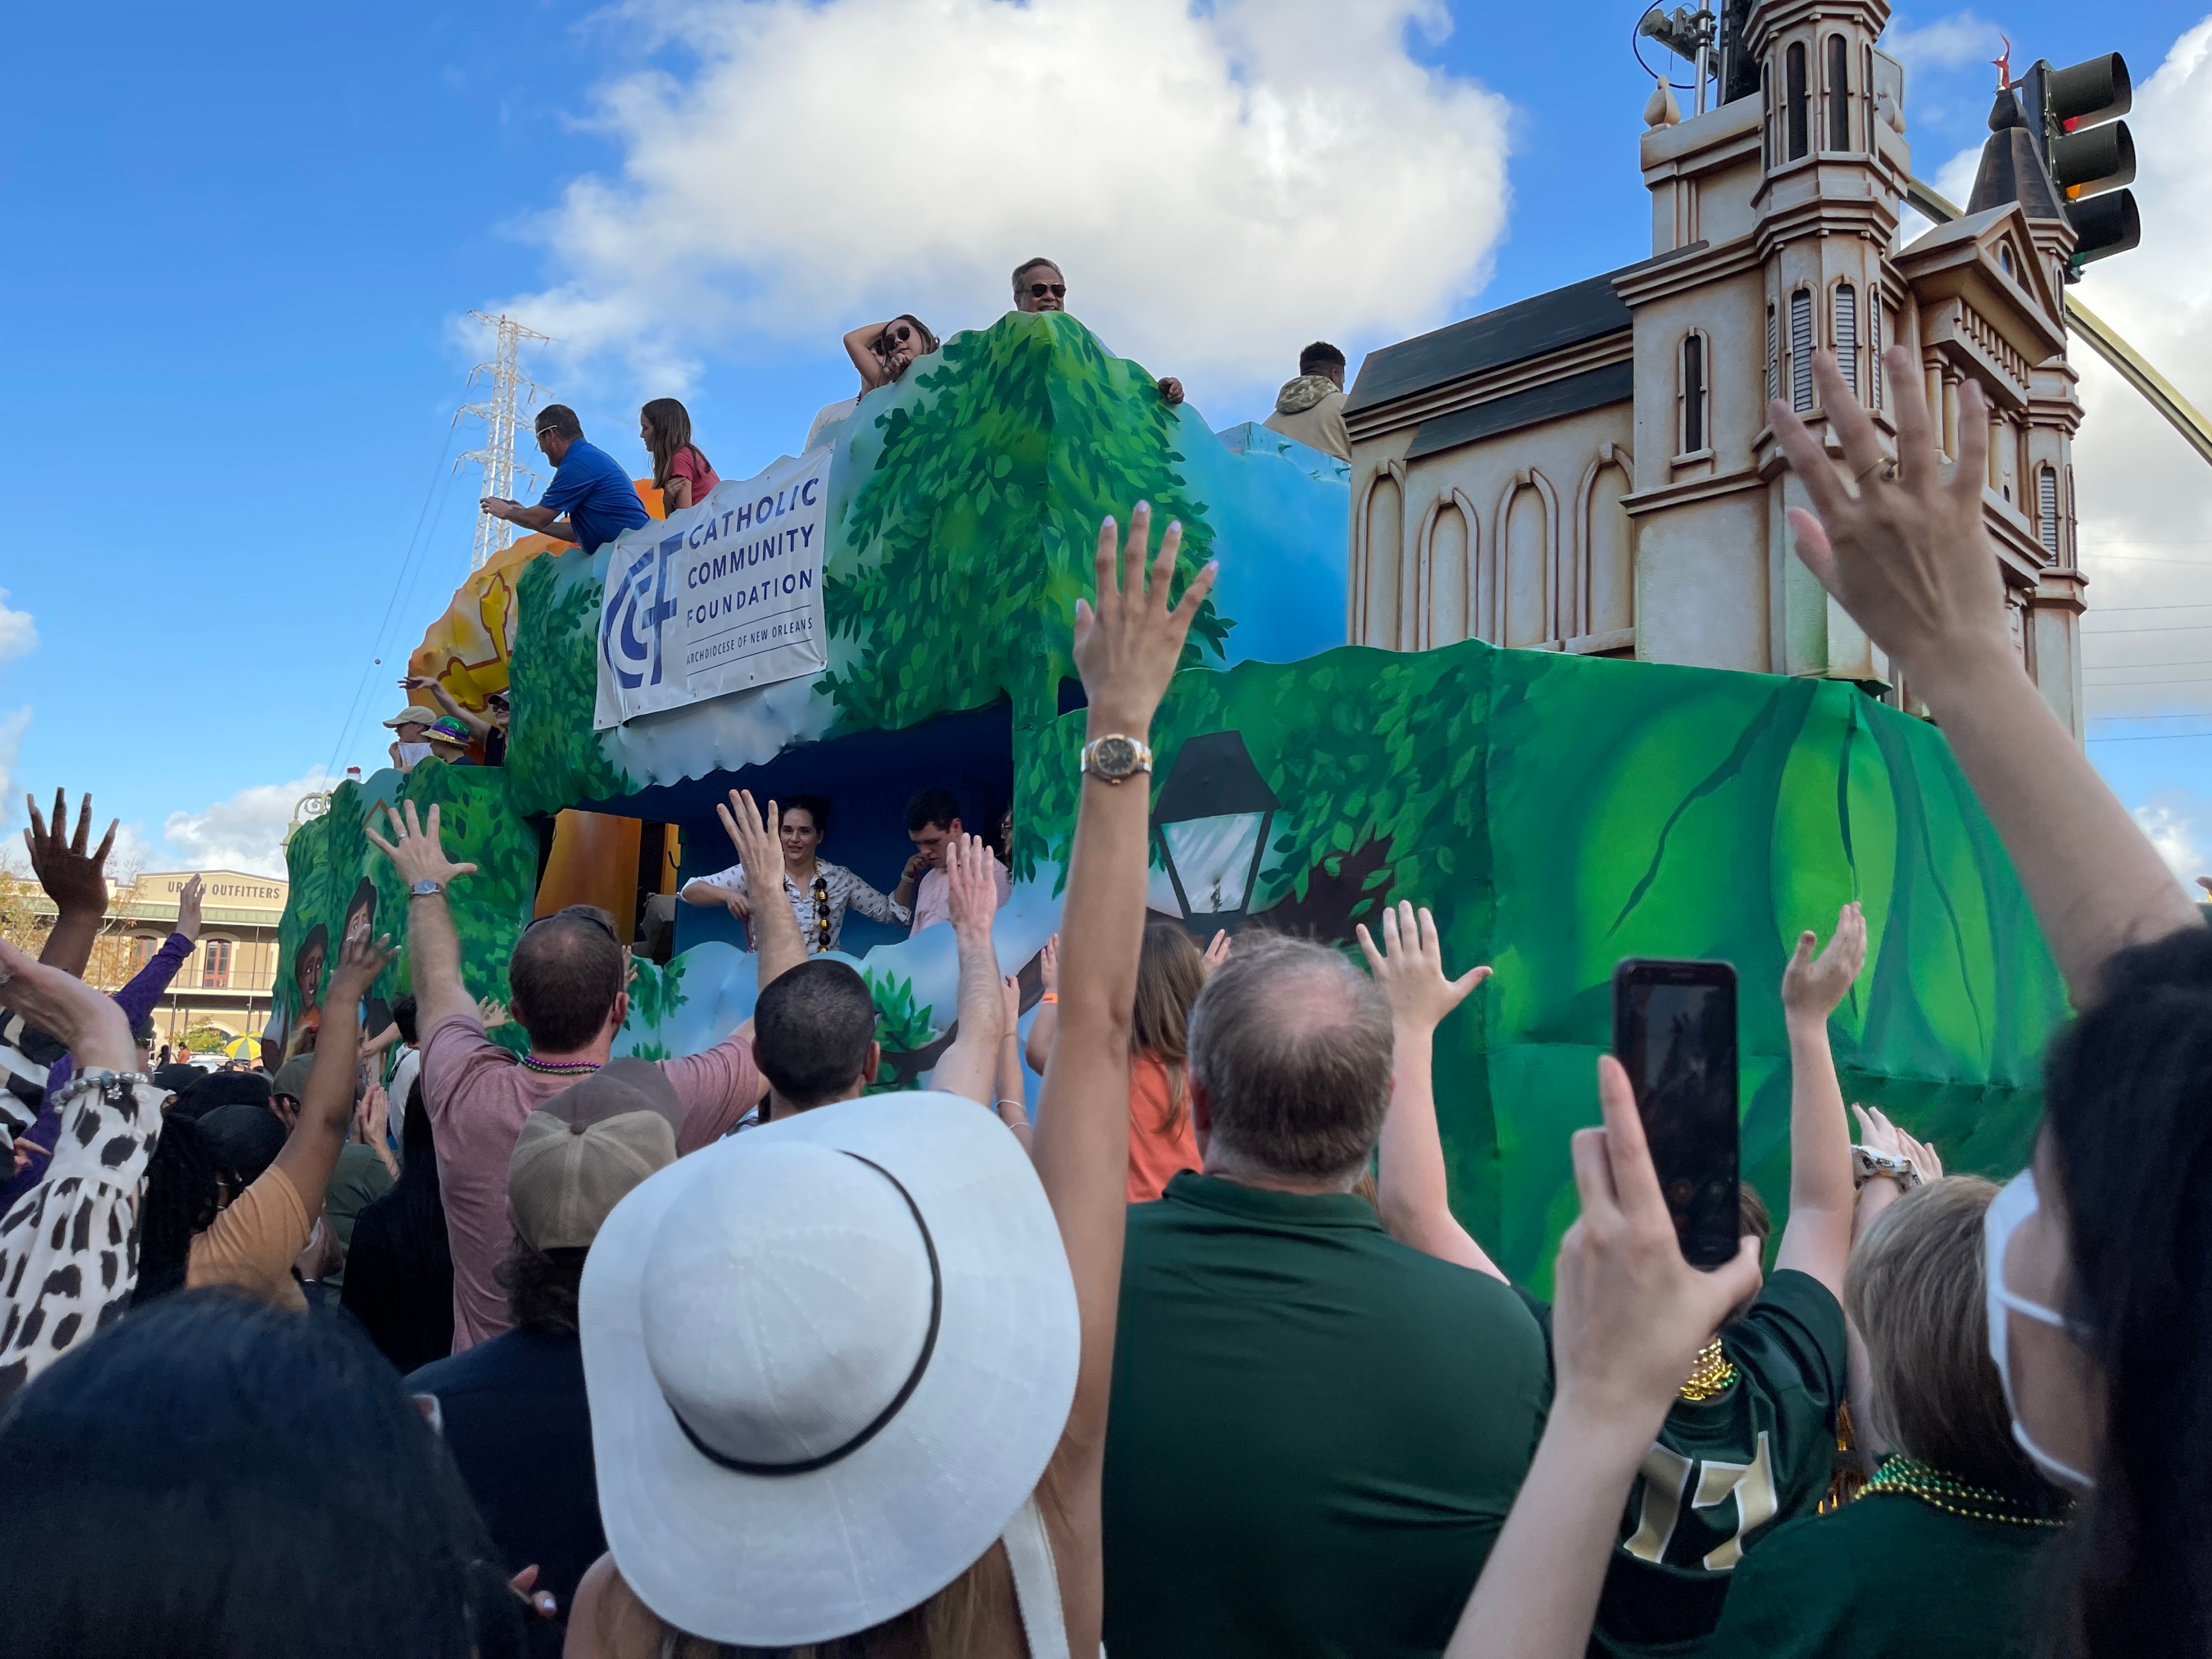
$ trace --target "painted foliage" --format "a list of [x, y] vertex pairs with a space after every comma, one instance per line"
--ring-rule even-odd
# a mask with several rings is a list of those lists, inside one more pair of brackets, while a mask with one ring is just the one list
[[[1188, 738], [1237, 732], [1275, 802], [1258, 869], [1254, 920], [1341, 942], [1387, 898], [1432, 906], [1453, 966], [1492, 963], [1497, 976], [1439, 1032], [1437, 1086], [1455, 1208], [1510, 1273], [1540, 1284], [1574, 1204], [1567, 1135], [1596, 1119], [1593, 1063], [1610, 1044], [1610, 975], [1622, 956], [1722, 958], [1741, 975], [1744, 1170], [1778, 1213], [1786, 1206], [1789, 1073], [1778, 986], [1799, 930], [1829, 932], [1844, 902], [1863, 901], [1870, 931], [1869, 966], [1830, 1029], [1847, 1096], [1891, 1107], [1961, 1168], [2008, 1171], [2023, 1162], [2039, 1107], [2039, 1053], [2066, 1008], [2063, 990], [2013, 870], [1938, 732], [1839, 684], [1498, 650], [1472, 642], [1421, 655], [1343, 648], [1300, 663], [1178, 675], [1155, 728], [1156, 788], [1164, 799]], [[1067, 717], [1021, 778], [1054, 863], [1065, 863], [1082, 718]]]
[[[388, 859], [368, 841], [366, 832], [372, 814], [385, 835], [384, 808], [404, 798], [426, 816], [434, 802], [441, 809], [442, 844], [454, 861], [475, 863], [478, 871], [453, 883], [447, 900], [460, 940], [465, 979], [472, 994], [507, 1001], [506, 965], [515, 939], [532, 915], [538, 869], [538, 838], [509, 804], [501, 768], [455, 767], [431, 759], [405, 775], [380, 772], [366, 787], [349, 781], [331, 792], [326, 811], [295, 831], [287, 850], [291, 894], [278, 930], [282, 969], [274, 991], [276, 1016], [289, 1045], [303, 1024], [317, 1022], [323, 991], [349, 923], [362, 917], [402, 949], [374, 989], [376, 997], [388, 1001], [411, 988], [404, 946], [408, 898]], [[514, 1028], [501, 1028], [494, 1036], [519, 1035]]]

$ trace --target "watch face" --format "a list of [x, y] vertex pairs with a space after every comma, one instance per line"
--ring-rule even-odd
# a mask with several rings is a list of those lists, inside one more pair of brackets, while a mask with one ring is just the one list
[[1092, 769], [1098, 776], [1109, 779], [1127, 778], [1136, 770], [1138, 759], [1135, 745], [1127, 737], [1111, 736], [1097, 740], [1093, 750]]

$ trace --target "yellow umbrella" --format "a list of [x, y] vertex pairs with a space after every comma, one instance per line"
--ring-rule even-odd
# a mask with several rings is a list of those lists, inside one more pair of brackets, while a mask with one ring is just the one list
[[249, 1034], [234, 1039], [222, 1048], [221, 1052], [228, 1058], [242, 1058], [257, 1063], [260, 1056], [260, 1043], [258, 1039]]

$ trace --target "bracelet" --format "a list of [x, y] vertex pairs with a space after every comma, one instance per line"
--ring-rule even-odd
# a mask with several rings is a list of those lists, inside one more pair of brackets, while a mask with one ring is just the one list
[[1921, 1184], [1923, 1178], [1917, 1166], [1906, 1156], [1857, 1146], [1853, 1149], [1856, 1176], [1860, 1186], [1878, 1176], [1893, 1181], [1901, 1192], [1909, 1192]]
[[1042, 993], [1039, 999], [1040, 1005], [1056, 1005], [1059, 999], [1056, 991], [1047, 990]]
[[117, 1072], [103, 1068], [95, 1068], [76, 1074], [49, 1099], [58, 1107], [67, 1104], [85, 1094], [97, 1090], [104, 1093], [112, 1086], [131, 1087], [150, 1086], [151, 1079], [144, 1074], [135, 1072]]
[[1026, 1122], [1027, 1115], [1025, 1105], [1023, 1101], [1005, 1098], [1001, 1098], [996, 1101], [994, 1109], [1012, 1106]]

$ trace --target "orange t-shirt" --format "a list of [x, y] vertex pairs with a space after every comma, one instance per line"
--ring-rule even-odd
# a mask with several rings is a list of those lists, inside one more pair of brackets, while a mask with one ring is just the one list
[[1175, 1127], [1166, 1127], [1170, 1108], [1170, 1079], [1164, 1063], [1151, 1054], [1133, 1054], [1129, 1070], [1130, 1131], [1126, 1201], [1134, 1204], [1158, 1200], [1170, 1179], [1179, 1171], [1199, 1169], [1201, 1166], [1187, 1100]]

